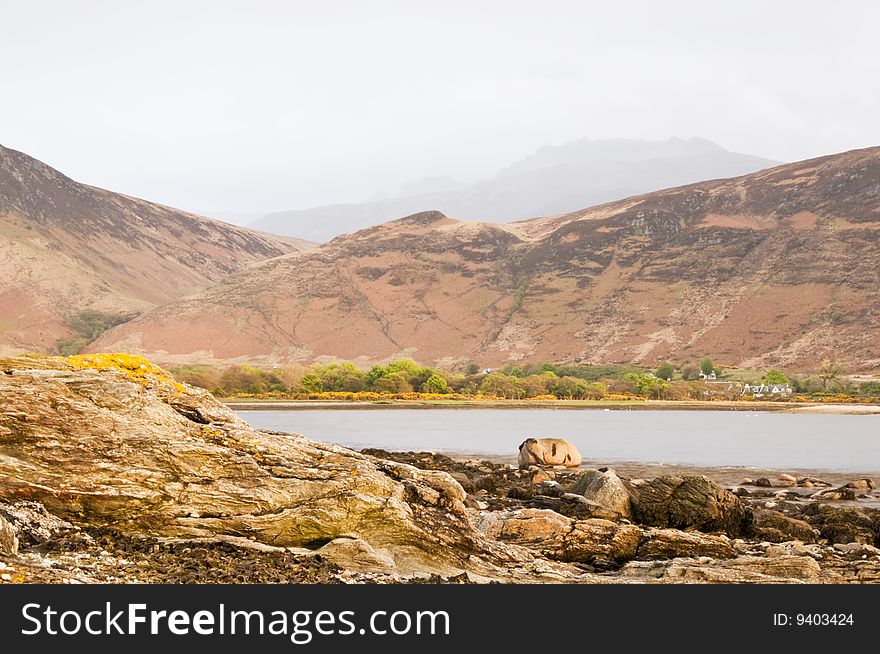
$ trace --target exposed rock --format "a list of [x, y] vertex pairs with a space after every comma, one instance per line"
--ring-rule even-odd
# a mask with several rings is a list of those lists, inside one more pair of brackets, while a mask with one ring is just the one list
[[875, 482], [872, 479], [864, 478], [862, 479], [854, 480], [849, 482], [845, 484], [845, 488], [849, 488], [853, 489], [857, 491], [865, 491], [874, 489], [877, 487]]
[[804, 477], [797, 480], [798, 486], [811, 488], [812, 487], [830, 487], [832, 484], [826, 481], [819, 479], [811, 477]]
[[396, 566], [394, 560], [388, 553], [374, 549], [370, 544], [358, 538], [336, 538], [318, 549], [316, 553], [342, 568], [364, 572], [373, 572], [392, 573], [396, 572]]
[[778, 511], [763, 509], [755, 509], [753, 513], [754, 517], [753, 525], [754, 537], [760, 540], [778, 543], [794, 540], [798, 540], [807, 543], [815, 543], [820, 532], [805, 521], [790, 517]]
[[763, 477], [755, 480], [753, 485], [759, 487], [765, 487], [767, 488], [772, 487], [772, 484], [768, 478]]
[[634, 500], [634, 516], [639, 523], [657, 527], [691, 528], [706, 532], [721, 532], [733, 537], [745, 535], [751, 530], [752, 512], [732, 493], [722, 488], [704, 476], [662, 476], [638, 488], [637, 496]]
[[173, 382], [164, 372], [135, 357], [107, 357], [98, 361], [79, 361], [81, 370], [62, 359], [55, 360], [56, 370], [20, 371], [0, 375], [0, 439], [5, 451], [0, 463], [0, 501], [39, 500], [49, 512], [76, 525], [92, 528], [110, 526], [124, 534], [188, 538], [241, 536], [276, 546], [318, 547], [340, 537], [355, 537], [388, 552], [403, 575], [416, 571], [455, 575], [464, 570], [503, 577], [512, 564], [525, 565], [535, 557], [530, 552], [482, 538], [469, 523], [463, 487], [445, 472], [422, 470], [291, 435], [255, 431], [210, 395]]
[[597, 478], [604, 473], [595, 469], [589, 469], [582, 472], [575, 481], [570, 490], [573, 494], [583, 495], [589, 485]]
[[0, 502], [0, 517], [4, 518], [14, 530], [22, 546], [36, 545], [47, 541], [65, 532], [78, 530], [74, 525], [50, 513], [40, 503], [31, 501], [21, 501], [14, 503], [8, 503]]
[[777, 478], [777, 486], [782, 487], [793, 487], [797, 485], [797, 479], [793, 476], [788, 474], [782, 473]]
[[876, 546], [880, 545], [880, 510], [876, 509], [860, 508], [838, 507], [822, 503], [813, 503], [805, 507], [803, 514], [804, 519], [813, 526], [819, 529], [822, 537], [827, 539], [832, 543], [864, 543]]
[[644, 538], [637, 551], [638, 558], [655, 559], [670, 559], [680, 557], [692, 557], [707, 556], [715, 558], [735, 558], [736, 553], [727, 537], [673, 529], [649, 529], [644, 532]]
[[839, 487], [841, 488], [825, 489], [813, 494], [810, 498], [817, 499], [823, 499], [829, 501], [855, 501], [857, 498], [855, 490], [845, 487]]
[[8, 555], [13, 556], [18, 553], [19, 541], [14, 529], [11, 524], [6, 521], [1, 515], [0, 517], [0, 555]]
[[632, 510], [629, 492], [622, 481], [611, 469], [595, 476], [581, 493], [585, 498], [624, 518], [632, 519]]
[[582, 496], [571, 493], [565, 493], [558, 497], [553, 497], [542, 495], [536, 495], [526, 501], [526, 507], [534, 508], [550, 509], [565, 516], [578, 519], [599, 518], [610, 520], [619, 520], [620, 516], [617, 512], [613, 511]]
[[532, 465], [540, 465], [570, 467], [578, 467], [582, 461], [581, 455], [573, 444], [563, 439], [557, 438], [529, 438], [519, 445], [518, 463], [520, 468], [528, 468]]

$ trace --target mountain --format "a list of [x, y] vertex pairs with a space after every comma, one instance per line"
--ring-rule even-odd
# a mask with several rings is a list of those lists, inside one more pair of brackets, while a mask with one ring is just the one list
[[432, 178], [404, 186], [395, 198], [359, 204], [339, 204], [271, 214], [253, 222], [251, 226], [266, 231], [323, 242], [339, 235], [425, 210], [438, 210], [461, 219], [500, 222], [565, 213], [601, 203], [660, 189], [709, 179], [733, 177], [776, 165], [774, 161], [728, 151], [709, 141], [697, 138], [683, 139], [673, 138], [665, 141], [628, 140], [624, 139], [596, 140], [584, 139], [556, 147], [548, 146], [504, 169], [491, 179], [468, 185], [445, 178]]
[[423, 213], [343, 236], [313, 250], [289, 254], [248, 266], [196, 295], [160, 307], [109, 331], [91, 349], [142, 352], [160, 361], [251, 361], [257, 363], [338, 358], [370, 363], [401, 355], [443, 365], [470, 362], [493, 366], [508, 361], [625, 362], [692, 361], [706, 354], [726, 365], [807, 369], [826, 356], [843, 361], [849, 370], [880, 368], [880, 147], [785, 165], [734, 179], [704, 182], [635, 197], [560, 216], [506, 224], [460, 222], [435, 211]]
[[69, 324], [81, 311], [89, 309], [121, 318], [201, 289], [244, 265], [307, 247], [302, 241], [241, 228], [75, 182], [54, 169], [22, 153], [0, 146], [0, 341], [0, 352], [31, 350], [51, 351], [59, 338], [71, 336]]

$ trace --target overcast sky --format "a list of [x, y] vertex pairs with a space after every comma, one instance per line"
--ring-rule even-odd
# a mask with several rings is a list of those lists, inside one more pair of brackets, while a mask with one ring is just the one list
[[307, 2], [151, 0], [147, 2], [0, 0], [0, 143], [29, 153], [81, 181], [200, 212], [277, 210], [364, 199], [379, 191], [394, 192], [402, 182], [442, 173], [469, 180], [484, 177], [545, 144], [560, 144], [577, 138], [703, 136], [735, 151], [788, 161], [880, 143], [880, 3], [871, 1], [585, 2], [556, 1]]

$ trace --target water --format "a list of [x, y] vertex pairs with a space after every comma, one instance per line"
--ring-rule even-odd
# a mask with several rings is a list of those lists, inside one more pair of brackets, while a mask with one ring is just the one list
[[421, 450], [461, 455], [515, 456], [519, 444], [527, 437], [561, 437], [573, 442], [587, 461], [621, 461], [711, 467], [736, 467], [844, 471], [880, 473], [880, 415], [805, 415], [763, 412], [498, 409], [437, 409], [343, 410], [299, 410], [240, 411], [238, 415], [255, 427], [299, 433], [313, 439], [345, 445], [354, 449], [376, 447], [394, 451]]

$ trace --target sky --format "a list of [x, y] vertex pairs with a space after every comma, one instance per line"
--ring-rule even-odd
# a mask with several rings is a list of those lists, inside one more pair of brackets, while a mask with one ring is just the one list
[[729, 149], [786, 162], [880, 143], [880, 3], [870, 1], [679, 2], [496, 1], [222, 1], [153, 0], [149, 2], [0, 0], [0, 144], [21, 150], [86, 183], [207, 214], [223, 214], [240, 223], [265, 212], [363, 200], [380, 193], [393, 193], [405, 182], [442, 174], [473, 182], [541, 148], [583, 138], [705, 137]]

